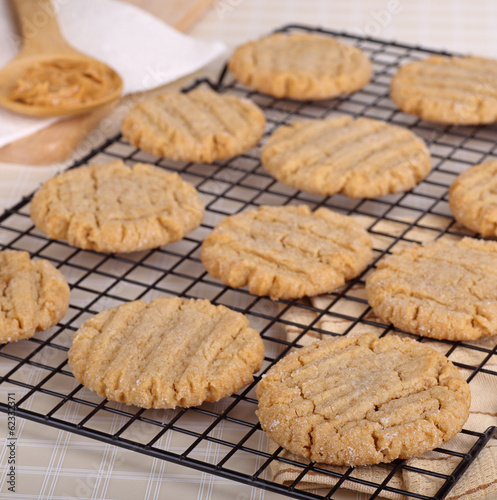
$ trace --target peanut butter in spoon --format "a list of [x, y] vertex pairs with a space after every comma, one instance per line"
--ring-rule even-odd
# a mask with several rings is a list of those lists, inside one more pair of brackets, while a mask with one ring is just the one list
[[[20, 26], [24, 39], [24, 45], [17, 57], [0, 70], [0, 105], [8, 109], [21, 114], [43, 117], [72, 115], [86, 112], [103, 105], [115, 99], [120, 95], [123, 86], [122, 79], [114, 70], [102, 62], [78, 52], [67, 43], [60, 32], [53, 7], [49, 0], [11, 0], [17, 12]], [[43, 18], [44, 22], [38, 22]]]

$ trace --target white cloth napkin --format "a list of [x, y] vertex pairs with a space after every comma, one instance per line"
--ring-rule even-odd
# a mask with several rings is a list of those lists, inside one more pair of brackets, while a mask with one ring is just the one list
[[[225, 52], [225, 45], [219, 41], [209, 42], [196, 40], [177, 31], [148, 13], [132, 5], [113, 0], [53, 0], [61, 32], [73, 47], [110, 65], [120, 74], [124, 82], [124, 94], [148, 90], [168, 83], [197, 70]], [[8, 143], [37, 131], [53, 123], [56, 119], [44, 119], [24, 117], [0, 108], [0, 147]], [[23, 39], [19, 37], [14, 15], [8, 0], [0, 0], [0, 68], [16, 55]]]

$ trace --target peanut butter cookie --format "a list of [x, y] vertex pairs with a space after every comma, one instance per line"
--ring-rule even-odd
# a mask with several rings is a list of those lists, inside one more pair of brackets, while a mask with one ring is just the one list
[[280, 98], [290, 98], [298, 100], [325, 99], [359, 90], [370, 81], [372, 74], [372, 67], [368, 58], [362, 50], [332, 38], [313, 34], [299, 33], [286, 34], [276, 33], [254, 42], [247, 43], [236, 49], [229, 62], [229, 69], [238, 81], [261, 92]]
[[382, 338], [367, 333], [362, 335], [321, 340], [287, 355], [269, 370], [257, 387], [259, 406], [257, 413], [262, 427], [272, 439], [288, 451], [316, 462], [338, 465], [364, 465], [384, 463], [416, 456], [436, 448], [456, 435], [461, 429], [469, 415], [470, 391], [468, 384], [450, 361], [435, 350], [411, 339], [402, 339], [393, 335]]
[[31, 201], [30, 215], [37, 228], [52, 238], [65, 240], [75, 247], [103, 252], [130, 252], [154, 248], [180, 239], [199, 225], [203, 217], [204, 207], [194, 187], [181, 179], [178, 175], [152, 165], [138, 163], [130, 167], [119, 160], [105, 164], [94, 164], [65, 171], [43, 184]]
[[467, 125], [494, 123], [497, 119], [497, 61], [478, 57], [454, 57], [432, 56], [427, 59], [406, 64], [400, 68], [393, 78], [391, 84], [391, 100], [404, 112], [418, 116], [425, 120], [442, 123]]
[[246, 317], [223, 306], [215, 306], [206, 300], [191, 300], [179, 298], [158, 298], [148, 304], [141, 300], [130, 302], [102, 312], [86, 321], [76, 333], [69, 354], [69, 364], [77, 380], [87, 388], [108, 399], [145, 408], [168, 408], [197, 406], [206, 401], [217, 401], [232, 394], [253, 380], [253, 373], [259, 370], [264, 357], [264, 348], [259, 333], [250, 327]]
[[249, 292], [261, 296], [268, 295], [274, 300], [282, 298], [289, 299], [329, 292], [339, 287], [365, 269], [372, 257], [372, 242], [367, 232], [351, 217], [338, 214], [326, 208], [320, 208], [313, 212], [306, 205], [277, 207], [265, 206], [228, 217], [218, 224], [202, 243], [201, 261], [209, 273], [227, 285], [236, 288], [248, 285]]
[[326, 196], [340, 193], [353, 198], [373, 198], [410, 189], [423, 179], [431, 170], [431, 160], [430, 155], [423, 141], [407, 129], [380, 121], [366, 118], [353, 119], [347, 115], [323, 120], [312, 120], [296, 122], [289, 126], [281, 126], [269, 138], [263, 148], [261, 156], [264, 168], [279, 181], [297, 189]]
[[62, 273], [46, 260], [31, 260], [28, 252], [11, 250], [0, 251], [0, 343], [12, 342], [32, 337], [37, 331], [48, 329], [58, 323], [64, 316], [68, 309], [70, 292], [68, 285]]
[[452, 212], [456, 220], [465, 226], [487, 237], [497, 237], [497, 160], [493, 160], [475, 166], [460, 174], [450, 188], [449, 193], [449, 204]]
[[220, 94], [208, 89], [198, 89], [185, 93], [168, 93], [147, 99], [134, 106], [123, 120], [122, 127], [123, 135], [131, 144], [153, 155], [177, 160], [212, 163], [213, 161], [229, 158], [245, 152], [257, 144], [265, 131], [265, 116], [258, 106], [248, 100], [231, 95]]
[[376, 314], [384, 320], [392, 322], [394, 326], [408, 332], [434, 338], [454, 340], [473, 340], [478, 338], [497, 334], [497, 289], [495, 285], [497, 278], [497, 242], [478, 240], [471, 238], [465, 238], [455, 243], [440, 240], [422, 245], [417, 244], [403, 249], [381, 260], [376, 269], [366, 280], [366, 290], [368, 301]]

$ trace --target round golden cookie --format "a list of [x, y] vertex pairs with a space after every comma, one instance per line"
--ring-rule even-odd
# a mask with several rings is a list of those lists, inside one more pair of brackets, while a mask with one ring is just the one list
[[131, 167], [119, 160], [105, 164], [94, 164], [65, 171], [43, 184], [31, 201], [30, 214], [35, 226], [51, 238], [65, 240], [75, 247], [103, 252], [130, 252], [154, 248], [180, 239], [199, 225], [203, 217], [204, 207], [194, 187], [180, 178], [176, 173], [171, 173], [153, 165], [138, 163]]
[[436, 350], [410, 339], [402, 339], [393, 335], [382, 338], [367, 333], [358, 336], [334, 338], [315, 342], [286, 356], [269, 370], [257, 387], [259, 406], [257, 413], [262, 427], [272, 439], [288, 451], [316, 462], [338, 465], [365, 465], [391, 462], [396, 459], [407, 459], [436, 448], [456, 435], [461, 429], [469, 415], [470, 391], [468, 384], [450, 361]]
[[372, 74], [372, 65], [365, 53], [358, 48], [339, 41], [333, 38], [312, 34], [295, 33], [291, 34], [276, 33], [253, 42], [246, 43], [235, 50], [229, 62], [229, 69], [238, 81], [261, 92], [280, 98], [290, 98], [298, 100], [325, 99], [359, 90], [370, 81]]
[[377, 268], [366, 280], [366, 290], [368, 302], [379, 317], [408, 332], [438, 339], [459, 340], [473, 340], [478, 338], [497, 334], [497, 242], [478, 240], [471, 238], [465, 238], [455, 243], [440, 240], [422, 245], [411, 245], [379, 261]]
[[71, 369], [76, 379], [87, 388], [108, 399], [145, 408], [168, 408], [197, 406], [206, 401], [214, 402], [232, 394], [252, 381], [254, 373], [260, 369], [264, 356], [264, 348], [259, 333], [250, 327], [246, 317], [221, 305], [215, 306], [206, 300], [191, 300], [179, 298], [157, 298], [148, 304], [141, 300], [130, 302], [102, 312], [86, 321], [76, 333], [68, 355]]
[[271, 299], [290, 299], [330, 292], [339, 287], [365, 269], [372, 257], [372, 241], [367, 232], [353, 219], [324, 208], [312, 212], [308, 206], [264, 206], [228, 217], [218, 224], [202, 243], [201, 261], [210, 274], [230, 287], [237, 288], [247, 285], [250, 293], [262, 296], [269, 295]]
[[0, 344], [30, 338], [38, 331], [47, 329], [58, 323], [66, 314], [69, 304], [70, 291], [64, 276], [52, 264], [45, 260], [31, 260], [28, 252], [11, 250], [0, 251]]
[[456, 220], [465, 226], [487, 237], [497, 237], [497, 160], [493, 160], [475, 166], [460, 174], [450, 188], [449, 193], [449, 204], [452, 212]]
[[348, 116], [342, 116], [321, 120], [307, 120], [280, 127], [269, 137], [262, 150], [261, 157], [264, 168], [279, 181], [297, 189], [326, 196], [340, 193], [353, 198], [373, 198], [410, 189], [423, 179], [431, 170], [431, 157], [423, 141], [407, 129], [369, 118], [354, 119]]
[[256, 145], [264, 134], [266, 121], [263, 112], [251, 101], [231, 95], [219, 94], [209, 89], [198, 89], [185, 93], [168, 93], [147, 99], [137, 104], [129, 111], [122, 124], [122, 133], [131, 144], [155, 156], [186, 161], [211, 163], [216, 160], [226, 159], [241, 154]]
[[399, 69], [392, 79], [391, 83], [390, 96], [393, 102], [404, 112], [415, 115], [425, 120], [441, 123], [466, 125], [475, 124], [487, 124], [497, 121], [497, 61], [478, 57], [454, 57], [433, 56], [423, 60], [409, 63]]

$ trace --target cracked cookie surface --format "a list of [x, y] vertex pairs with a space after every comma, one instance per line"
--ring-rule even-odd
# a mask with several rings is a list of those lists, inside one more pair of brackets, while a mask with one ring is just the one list
[[168, 93], [147, 99], [134, 106], [123, 120], [122, 131], [125, 138], [132, 144], [153, 155], [178, 160], [210, 163], [216, 160], [229, 158], [247, 151], [258, 143], [265, 130], [265, 116], [258, 106], [248, 100], [231, 95], [222, 94], [206, 89], [198, 89], [185, 93]]
[[434, 338], [453, 340], [473, 340], [483, 337], [497, 334], [497, 289], [495, 285], [497, 278], [497, 242], [478, 240], [471, 238], [464, 238], [455, 243], [440, 240], [422, 245], [409, 246], [379, 261], [377, 268], [366, 280], [366, 289], [368, 301], [375, 313], [384, 320], [392, 323], [395, 327], [412, 333]]
[[439, 123], [468, 125], [494, 123], [497, 119], [497, 61], [478, 57], [452, 57], [434, 56], [424, 60], [412, 62], [401, 67], [394, 76], [391, 83], [390, 96], [393, 102], [404, 112], [418, 116], [422, 119]]
[[359, 90], [370, 81], [372, 74], [371, 63], [365, 53], [358, 48], [329, 37], [304, 33], [294, 33], [290, 34], [276, 33], [258, 40], [247, 43], [237, 48], [230, 59], [228, 67], [238, 81], [261, 92], [280, 98], [290, 98], [298, 100], [317, 99], [325, 99]]
[[327, 196], [339, 193], [355, 198], [372, 198], [411, 189], [427, 175], [431, 168], [431, 157], [423, 141], [410, 131], [402, 127], [390, 125], [378, 120], [363, 118], [354, 119], [348, 116], [341, 116], [327, 119], [296, 122], [289, 126], [281, 126], [269, 137], [262, 150], [261, 157], [264, 168], [279, 181], [297, 189]]
[[334, 290], [364, 270], [372, 257], [372, 242], [367, 232], [353, 218], [339, 214], [322, 207], [313, 212], [306, 205], [277, 207], [265, 206], [228, 217], [216, 226], [203, 242], [201, 256], [202, 263], [210, 274], [229, 286], [236, 288], [247, 285], [250, 293], [262, 296], [268, 295], [274, 300], [282, 298], [287, 299], [316, 295]]
[[259, 370], [264, 357], [264, 348], [259, 333], [250, 327], [246, 317], [221, 305], [215, 306], [206, 300], [191, 300], [179, 298], [157, 298], [148, 304], [141, 300], [130, 302], [102, 312], [86, 321], [76, 333], [69, 354], [69, 364], [76, 379], [87, 388], [108, 399], [145, 408], [168, 408], [197, 406], [206, 401], [217, 401], [232, 394], [252, 381], [254, 373]]
[[75, 247], [103, 252], [130, 252], [154, 248], [180, 239], [199, 225], [203, 217], [204, 207], [194, 187], [181, 179], [179, 175], [148, 164], [138, 163], [130, 167], [119, 160], [104, 164], [94, 164], [65, 171], [43, 184], [31, 201], [30, 214], [36, 227], [51, 238], [65, 240]]
[[447, 358], [433, 349], [411, 339], [402, 339], [394, 335], [380, 338], [368, 333], [362, 335], [321, 340], [287, 355], [269, 370], [257, 387], [259, 406], [257, 413], [262, 427], [273, 440], [290, 452], [317, 462], [338, 465], [364, 465], [384, 463], [416, 456], [433, 449], [455, 436], [461, 429], [469, 415], [470, 389], [463, 377]]
[[6, 343], [32, 337], [38, 331], [47, 329], [58, 323], [64, 316], [68, 309], [70, 292], [68, 285], [62, 273], [46, 260], [31, 260], [28, 252], [11, 250], [0, 251], [0, 343]]
[[456, 220], [465, 226], [487, 237], [497, 237], [497, 160], [493, 160], [472, 167], [459, 175], [451, 186], [449, 192], [449, 204], [452, 212]]

